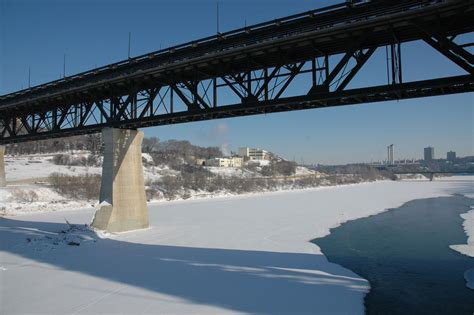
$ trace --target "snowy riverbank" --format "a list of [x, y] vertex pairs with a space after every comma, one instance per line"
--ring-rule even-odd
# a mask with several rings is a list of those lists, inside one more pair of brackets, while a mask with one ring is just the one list
[[474, 177], [456, 177], [449, 180], [382, 182], [229, 198], [158, 203], [150, 205], [150, 229], [114, 235], [108, 237], [86, 234], [79, 246], [71, 246], [57, 239], [62, 230], [67, 230], [66, 219], [73, 224], [84, 224], [90, 221], [94, 210], [65, 211], [0, 218], [0, 280], [0, 313], [164, 313], [170, 314], [251, 313], [340, 313], [363, 314], [363, 296], [369, 289], [368, 283], [350, 271], [328, 262], [318, 247], [308, 241], [328, 234], [330, 229], [346, 221], [379, 213], [389, 208], [395, 208], [410, 200], [445, 196], [455, 193], [472, 194]]
[[[463, 227], [465, 232], [468, 237], [466, 244], [461, 244], [451, 245], [450, 248], [458, 252], [467, 256], [474, 257], [474, 209], [460, 216], [464, 219]], [[464, 275], [466, 280], [466, 284], [469, 288], [474, 290], [474, 268], [470, 268], [472, 269], [467, 270]], [[474, 198], [474, 194], [466, 194], [469, 198]]]
[[466, 244], [462, 244], [452, 245], [450, 247], [455, 250], [465, 255], [472, 257], [474, 257], [474, 210], [472, 210], [460, 216], [464, 219], [463, 227], [468, 237], [467, 243]]

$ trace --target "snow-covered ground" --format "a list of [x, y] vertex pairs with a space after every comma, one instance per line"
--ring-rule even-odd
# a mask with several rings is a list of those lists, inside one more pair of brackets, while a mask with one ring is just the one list
[[[46, 154], [42, 155], [38, 154], [39, 155], [8, 156], [5, 157], [5, 168], [7, 181], [12, 182], [28, 180], [41, 180], [46, 178], [53, 173], [60, 173], [68, 175], [82, 175], [87, 173], [92, 174], [101, 174], [101, 167], [68, 166], [64, 165], [55, 165], [52, 161], [54, 154]], [[82, 154], [79, 153], [74, 156], [79, 156]]]
[[[5, 161], [6, 178], [8, 182], [14, 183], [23, 182], [33, 183], [36, 181], [42, 181], [54, 173], [59, 173], [67, 175], [76, 176], [88, 174], [102, 174], [102, 167], [56, 165], [52, 161], [55, 154], [35, 154], [37, 155], [6, 156]], [[171, 170], [166, 166], [149, 166], [144, 169], [145, 180], [156, 180], [165, 175], [172, 175], [176, 173], [175, 171]], [[78, 158], [82, 156], [86, 156], [90, 153], [78, 151], [73, 154], [67, 153], [73, 158]], [[145, 161], [153, 161], [149, 154], [142, 154]]]
[[[380, 182], [267, 194], [256, 196], [241, 196], [229, 198], [155, 203], [149, 206], [150, 229], [114, 235], [96, 235], [83, 226], [92, 219], [93, 209], [55, 212], [0, 218], [0, 313], [48, 313], [65, 314], [117, 313], [202, 314], [245, 313], [363, 314], [363, 296], [369, 289], [368, 283], [349, 270], [328, 262], [318, 247], [308, 241], [328, 234], [330, 229], [346, 221], [375, 214], [390, 208], [398, 207], [409, 200], [449, 195], [455, 193], [472, 194], [474, 177], [457, 177], [449, 180], [423, 181]], [[64, 220], [78, 225], [71, 229]]]

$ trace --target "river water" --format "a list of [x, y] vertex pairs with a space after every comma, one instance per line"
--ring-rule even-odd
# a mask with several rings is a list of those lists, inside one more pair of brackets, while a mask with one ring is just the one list
[[474, 291], [466, 287], [464, 272], [474, 266], [474, 259], [460, 254], [449, 248], [449, 245], [467, 243], [467, 238], [462, 226], [463, 220], [459, 215], [470, 210], [474, 200], [456, 195], [457, 196], [415, 200], [407, 203], [400, 207], [377, 215], [348, 222], [332, 230], [330, 235], [320, 239], [313, 240], [322, 250], [329, 260], [353, 271], [370, 282], [371, 290], [366, 296], [364, 302], [367, 314], [474, 314]]

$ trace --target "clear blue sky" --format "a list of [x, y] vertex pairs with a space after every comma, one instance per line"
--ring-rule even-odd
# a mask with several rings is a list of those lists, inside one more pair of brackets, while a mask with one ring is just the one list
[[[147, 136], [155, 136], [161, 139], [186, 139], [199, 145], [226, 146], [235, 151], [239, 146], [253, 146], [268, 149], [284, 157], [299, 161], [329, 164], [386, 159], [386, 145], [393, 143], [395, 147], [395, 158], [421, 158], [424, 146], [434, 146], [436, 157], [445, 157], [447, 150], [455, 150], [459, 156], [474, 155], [473, 125], [474, 119], [474, 97], [472, 93], [457, 95], [293, 112], [183, 124], [143, 129]], [[6, 94], [27, 87], [29, 66], [33, 85], [57, 79], [62, 73], [63, 54], [67, 54], [66, 71], [69, 75], [127, 58], [128, 33], [132, 31], [132, 55], [137, 55], [216, 33], [216, 0], [111, 1], [69, 0], [0, 0], [0, 94]], [[337, 1], [281, 0], [220, 0], [220, 30], [224, 31], [280, 17], [335, 3]], [[404, 46], [404, 77], [406, 81], [464, 73], [425, 44], [408, 44]], [[386, 77], [384, 51], [379, 51], [355, 79], [353, 87], [374, 83], [384, 84], [378, 80]], [[474, 41], [474, 36], [468, 35], [463, 40]]]

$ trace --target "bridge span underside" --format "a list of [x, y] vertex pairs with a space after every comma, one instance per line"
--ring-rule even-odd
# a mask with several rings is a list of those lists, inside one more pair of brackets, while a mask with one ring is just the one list
[[[354, 1], [352, 5], [341, 4], [252, 26], [206, 38], [134, 58], [0, 97], [0, 144], [4, 144], [46, 138], [99, 132], [106, 127], [135, 129], [141, 127], [286, 111], [468, 92], [474, 91], [474, 58], [470, 50], [472, 43], [457, 43], [457, 36], [472, 32], [474, 27], [474, 1], [444, 0], [433, 1], [410, 0], [406, 1]], [[402, 45], [412, 41], [423, 41], [449, 60], [466, 74], [405, 83], [402, 73]], [[379, 72], [384, 74], [380, 85], [357, 88], [349, 88], [354, 77], [374, 54], [378, 48], [387, 56], [387, 69]], [[403, 59], [419, 57], [403, 53]]]

